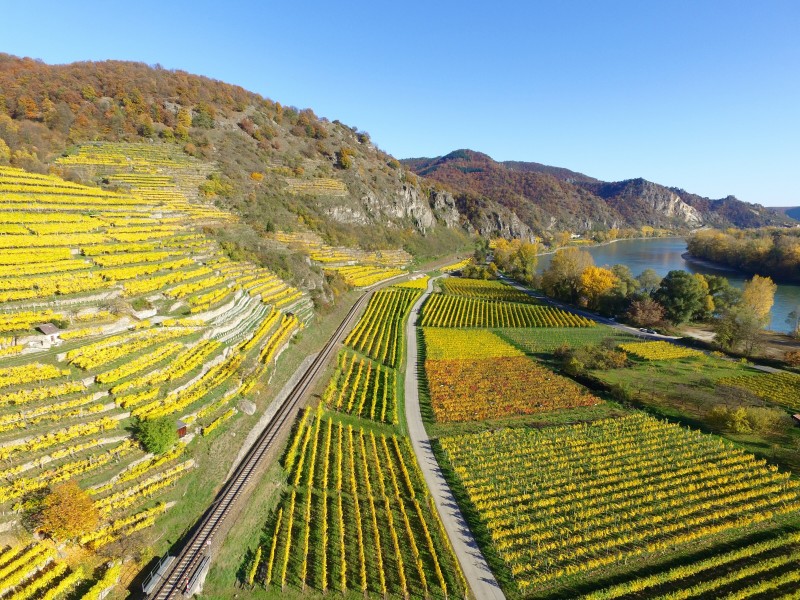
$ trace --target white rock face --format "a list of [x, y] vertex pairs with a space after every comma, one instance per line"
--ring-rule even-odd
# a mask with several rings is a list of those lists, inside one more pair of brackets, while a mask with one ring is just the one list
[[655, 199], [652, 205], [653, 209], [669, 217], [678, 217], [691, 227], [700, 227], [704, 222], [702, 215], [693, 207], [685, 203], [678, 195], [673, 193], [668, 199]]
[[364, 193], [358, 203], [338, 203], [327, 208], [325, 212], [331, 219], [344, 224], [363, 225], [378, 224], [384, 227], [406, 226], [410, 223], [415, 229], [424, 234], [440, 224], [450, 228], [460, 226], [461, 219], [453, 198], [449, 193], [433, 190], [428, 195], [417, 186], [403, 184], [396, 192], [387, 196], [378, 195], [375, 191], [369, 190]]

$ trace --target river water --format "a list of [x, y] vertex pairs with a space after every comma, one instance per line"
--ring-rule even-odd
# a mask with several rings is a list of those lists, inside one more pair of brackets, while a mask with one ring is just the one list
[[[748, 277], [739, 272], [722, 268], [717, 268], [685, 260], [682, 256], [687, 250], [686, 241], [681, 238], [653, 238], [647, 239], [620, 240], [614, 243], [583, 248], [592, 255], [596, 266], [609, 266], [615, 264], [626, 264], [636, 277], [647, 268], [653, 268], [662, 277], [671, 270], [680, 269], [695, 273], [722, 275], [728, 278], [731, 284], [741, 288]], [[775, 296], [770, 329], [787, 333], [793, 327], [787, 323], [788, 314], [800, 306], [800, 285], [779, 284]], [[539, 265], [540, 272], [549, 265], [552, 254], [540, 256]]]

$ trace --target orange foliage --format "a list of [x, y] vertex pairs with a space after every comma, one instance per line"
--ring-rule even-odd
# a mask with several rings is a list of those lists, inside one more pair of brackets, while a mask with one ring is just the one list
[[432, 406], [436, 419], [441, 422], [459, 422], [533, 414], [552, 410], [597, 404], [599, 400], [584, 388], [570, 380], [538, 365], [526, 357], [504, 357], [491, 359], [453, 360], [427, 360], [426, 367]]
[[56, 485], [45, 499], [41, 516], [40, 527], [46, 533], [57, 539], [62, 540], [78, 536], [93, 530], [99, 522], [99, 513], [93, 502], [86, 492], [73, 480]]

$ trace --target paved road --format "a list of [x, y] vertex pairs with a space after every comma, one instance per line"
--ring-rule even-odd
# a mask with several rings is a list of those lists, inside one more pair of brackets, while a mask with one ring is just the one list
[[407, 348], [405, 382], [405, 410], [409, 433], [416, 457], [465, 577], [475, 597], [479, 600], [503, 600], [505, 597], [478, 546], [443, 476], [431, 449], [430, 441], [424, 428], [419, 403], [417, 338], [415, 325], [420, 307], [432, 290], [433, 279], [429, 281], [428, 288], [412, 308], [406, 327]]

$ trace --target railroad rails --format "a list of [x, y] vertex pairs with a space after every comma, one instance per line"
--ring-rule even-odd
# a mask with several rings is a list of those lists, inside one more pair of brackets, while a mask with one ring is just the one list
[[218, 494], [214, 502], [190, 534], [176, 558], [169, 565], [167, 571], [159, 576], [160, 580], [146, 596], [149, 600], [168, 600], [192, 593], [197, 583], [210, 561], [210, 549], [215, 536], [227, 516], [250, 482], [254, 473], [284, 427], [291, 422], [299, 403], [311, 386], [317, 376], [337, 349], [340, 340], [351, 324], [358, 312], [366, 303], [372, 293], [365, 293], [356, 302], [333, 334], [277, 410], [273, 418], [247, 453]]

